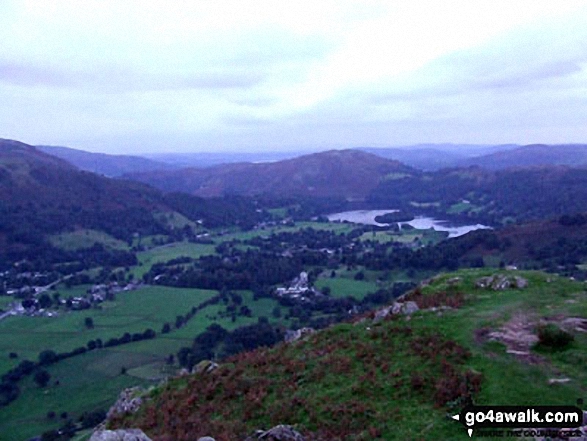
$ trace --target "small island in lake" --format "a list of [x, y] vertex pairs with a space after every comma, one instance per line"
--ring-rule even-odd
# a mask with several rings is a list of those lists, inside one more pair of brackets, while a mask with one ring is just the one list
[[393, 212], [387, 213], [377, 216], [374, 218], [377, 223], [387, 224], [401, 222], [408, 222], [414, 220], [414, 215], [410, 213], [402, 211], [397, 211]]

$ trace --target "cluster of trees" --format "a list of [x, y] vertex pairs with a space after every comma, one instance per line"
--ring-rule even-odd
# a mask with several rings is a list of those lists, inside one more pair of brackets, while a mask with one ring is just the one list
[[199, 362], [203, 360], [223, 358], [243, 351], [247, 351], [264, 346], [270, 346], [278, 342], [283, 340], [283, 331], [273, 326], [264, 318], [259, 318], [258, 323], [237, 328], [232, 331], [228, 331], [218, 324], [214, 324], [210, 326], [202, 333], [196, 337], [192, 346], [181, 348], [177, 354], [177, 360], [181, 366], [190, 369]]
[[244, 251], [236, 250], [232, 256], [202, 256], [189, 267], [160, 264], [154, 265], [144, 278], [147, 283], [154, 283], [171, 286], [219, 290], [241, 290], [252, 289], [257, 286], [275, 285], [291, 279], [298, 275], [309, 262], [324, 260], [313, 252], [312, 256], [304, 255], [296, 255], [292, 257], [286, 257], [269, 252], [252, 249]]

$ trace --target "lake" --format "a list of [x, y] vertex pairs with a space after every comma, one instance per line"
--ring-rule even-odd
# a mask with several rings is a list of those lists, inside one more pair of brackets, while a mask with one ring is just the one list
[[[488, 229], [492, 228], [481, 224], [456, 226], [454, 225], [449, 225], [447, 221], [435, 219], [430, 217], [422, 216], [417, 216], [412, 221], [399, 223], [400, 227], [407, 224], [417, 229], [433, 229], [437, 231], [444, 231], [449, 233], [449, 237], [457, 237], [478, 229]], [[395, 209], [389, 209], [387, 210], [359, 210], [334, 213], [327, 216], [330, 221], [337, 221], [342, 222], [346, 221], [359, 224], [382, 226], [388, 225], [380, 223], [375, 221], [375, 217], [385, 214], [400, 211]]]

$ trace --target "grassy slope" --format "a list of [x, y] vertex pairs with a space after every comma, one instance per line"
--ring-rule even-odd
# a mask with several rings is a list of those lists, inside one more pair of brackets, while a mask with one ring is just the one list
[[123, 250], [128, 250], [128, 245], [124, 242], [113, 237], [101, 231], [86, 229], [82, 229], [74, 231], [62, 233], [49, 236], [49, 241], [54, 246], [66, 250], [75, 250], [92, 247], [96, 243], [102, 244], [107, 248]]
[[[533, 321], [546, 316], [587, 316], [587, 295], [583, 284], [560, 278], [538, 273], [519, 273], [531, 282], [527, 289], [496, 292], [474, 288], [474, 281], [489, 270], [470, 270], [457, 273], [463, 280], [454, 288], [445, 283], [452, 274], [440, 277], [422, 291], [426, 296], [445, 291], [451, 296], [464, 293], [464, 305], [459, 309], [440, 313], [423, 311], [407, 319], [403, 317], [376, 324], [369, 322], [337, 325], [311, 337], [306, 341], [242, 355], [213, 373], [174, 380], [155, 392], [153, 404], [146, 406], [138, 416], [115, 424], [139, 425], [158, 440], [166, 432], [177, 440], [211, 434], [218, 440], [236, 439], [255, 429], [279, 423], [297, 424], [303, 432], [321, 433], [329, 439], [469, 439], [461, 425], [446, 418], [446, 413], [454, 410], [446, 406], [435, 406], [433, 398], [442, 388], [444, 373], [443, 358], [452, 365], [454, 379], [468, 371], [482, 374], [481, 388], [476, 395], [477, 404], [573, 404], [587, 393], [587, 372], [582, 368], [587, 360], [587, 335], [578, 333], [572, 346], [563, 352], [538, 354], [544, 359], [538, 364], [528, 364], [506, 353], [503, 345], [480, 340], [475, 331], [484, 328], [495, 330], [517, 314], [523, 314]], [[548, 385], [548, 378], [570, 377], [570, 383]], [[469, 356], [458, 356], [459, 351], [447, 340], [467, 349]]]
[[[270, 313], [278, 303], [272, 299], [261, 299], [254, 301], [251, 291], [240, 291], [244, 302], [252, 311], [252, 317], [237, 316], [236, 322], [219, 314], [226, 308], [223, 303], [205, 308], [183, 327], [168, 334], [159, 334], [161, 327], [166, 322], [174, 323], [177, 314], [185, 314], [189, 309], [216, 294], [214, 291], [157, 287], [147, 287], [136, 291], [118, 294], [115, 302], [104, 302], [102, 310], [90, 310], [66, 313], [56, 318], [13, 317], [0, 322], [0, 368], [3, 373], [25, 359], [36, 360], [39, 352], [45, 349], [67, 351], [86, 344], [90, 339], [119, 337], [125, 332], [141, 332], [151, 326], [158, 334], [157, 338], [95, 351], [68, 359], [47, 368], [53, 381], [60, 380], [60, 386], [51, 385], [43, 389], [38, 388], [30, 378], [20, 381], [21, 397], [0, 412], [0, 431], [11, 439], [23, 440], [63, 424], [63, 419], [47, 420], [46, 413], [52, 410], [59, 414], [64, 411], [75, 417], [86, 411], [109, 407], [123, 388], [138, 385], [148, 385], [177, 370], [177, 366], [166, 367], [164, 359], [168, 354], [176, 354], [181, 347], [190, 345], [195, 337], [214, 322], [229, 330], [256, 322], [262, 315], [274, 321]], [[84, 327], [84, 317], [93, 317], [95, 327], [91, 331]], [[15, 360], [9, 359], [8, 354], [14, 350], [20, 356]], [[123, 367], [127, 369], [126, 375], [120, 375]], [[71, 292], [85, 289], [76, 286]], [[70, 291], [61, 291], [68, 296]]]

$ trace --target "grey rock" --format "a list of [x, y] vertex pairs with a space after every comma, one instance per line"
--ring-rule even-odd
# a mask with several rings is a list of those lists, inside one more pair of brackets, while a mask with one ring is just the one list
[[391, 307], [391, 313], [394, 315], [396, 315], [402, 312], [403, 304], [404, 303], [398, 302], [394, 302]]
[[528, 281], [522, 277], [516, 276], [514, 279], [516, 288], [521, 289], [523, 289], [527, 287], [528, 285]]
[[121, 429], [117, 430], [100, 430], [93, 433], [89, 441], [152, 441], [142, 430], [138, 429]]
[[476, 287], [484, 289], [488, 288], [491, 284], [493, 280], [493, 277], [489, 276], [491, 277], [483, 277], [476, 280], [475, 285]]
[[522, 277], [516, 276], [507, 276], [499, 274], [500, 275], [496, 275], [485, 277], [480, 278], [476, 280], [475, 285], [476, 287], [484, 289], [491, 289], [495, 291], [499, 291], [508, 289], [512, 288], [523, 289], [528, 286], [528, 281]]
[[390, 306], [379, 310], [375, 312], [375, 315], [372, 322], [377, 323], [383, 320], [389, 316], [392, 312], [392, 306]]
[[144, 394], [144, 390], [135, 386], [134, 388], [129, 388], [122, 391], [118, 399], [115, 403], [109, 410], [107, 414], [107, 418], [109, 419], [117, 415], [122, 415], [128, 413], [135, 413], [139, 409], [143, 402], [142, 394]]
[[206, 374], [211, 372], [219, 367], [220, 366], [216, 363], [210, 360], [203, 360], [196, 364], [193, 369], [191, 373], [200, 374]]
[[448, 279], [446, 283], [450, 286], [454, 286], [460, 284], [460, 283], [462, 280], [462, 278], [460, 277], [455, 277]]
[[215, 439], [211, 437], [207, 436], [203, 437], [199, 437], [197, 441], [215, 441]]
[[403, 314], [408, 315], [410, 315], [416, 312], [420, 309], [417, 304], [417, 303], [412, 301], [408, 301], [403, 304], [403, 305], [401, 310]]
[[391, 315], [397, 315], [401, 314], [406, 315], [410, 315], [419, 310], [420, 309], [416, 303], [412, 301], [408, 301], [406, 302], [395, 302], [390, 306], [381, 309], [375, 312], [375, 315], [373, 319], [373, 323], [378, 323], [386, 318]]
[[290, 426], [286, 425], [278, 425], [267, 431], [256, 431], [254, 435], [247, 437], [245, 441], [254, 441], [258, 440], [273, 441], [305, 441], [304, 437]]
[[310, 335], [314, 334], [316, 331], [312, 328], [308, 327], [304, 327], [297, 330], [287, 330], [284, 337], [285, 342], [290, 343], [303, 339]]

